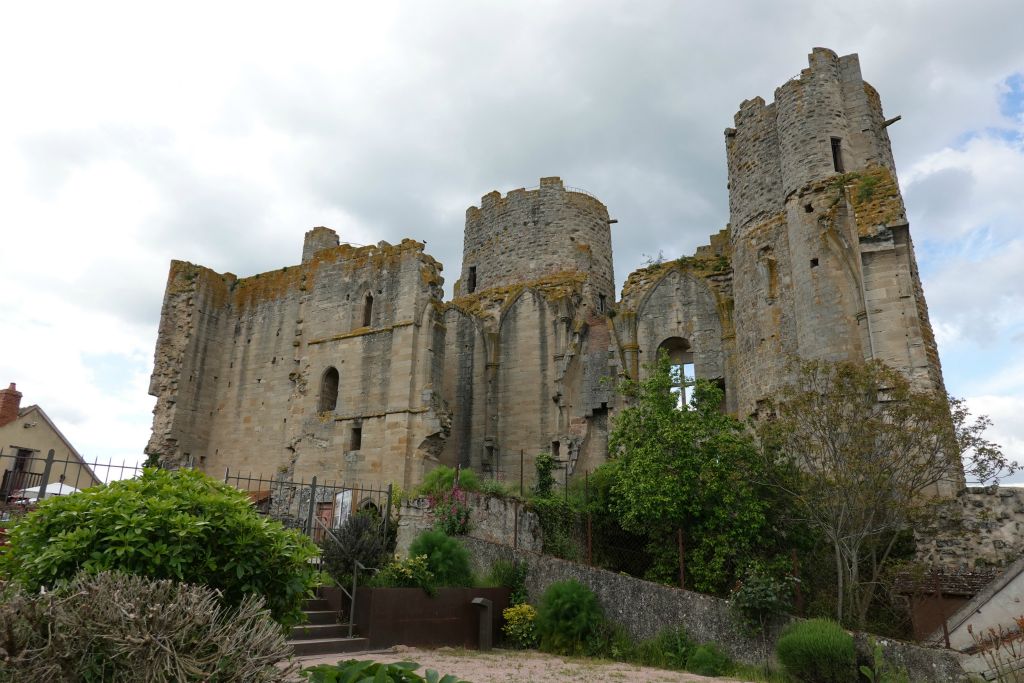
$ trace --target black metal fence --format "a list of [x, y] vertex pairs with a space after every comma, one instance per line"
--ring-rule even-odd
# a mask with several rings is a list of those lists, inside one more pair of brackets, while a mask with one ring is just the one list
[[119, 479], [132, 478], [140, 475], [143, 469], [141, 465], [124, 461], [120, 463], [96, 461], [90, 462], [76, 458], [57, 458], [52, 448], [46, 455], [32, 449], [16, 449], [8, 453], [0, 450], [0, 504], [26, 504], [57, 495], [67, 495], [89, 487]]
[[259, 512], [279, 521], [288, 527], [298, 529], [319, 543], [324, 542], [329, 532], [338, 530], [349, 517], [359, 512], [373, 511], [380, 516], [384, 538], [388, 536], [393, 490], [392, 485], [383, 486], [363, 485], [356, 483], [342, 483], [331, 480], [318, 480], [317, 476], [297, 481], [288, 480], [281, 476], [266, 476], [261, 474], [233, 472], [226, 467], [223, 482], [247, 493]]

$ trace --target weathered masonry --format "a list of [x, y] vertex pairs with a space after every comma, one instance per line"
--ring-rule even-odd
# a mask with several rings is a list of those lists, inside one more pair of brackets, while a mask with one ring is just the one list
[[942, 388], [942, 376], [914, 254], [878, 93], [861, 78], [858, 57], [814, 49], [808, 68], [776, 90], [771, 105], [758, 98], [744, 102], [725, 135], [730, 189], [730, 223], [692, 255], [631, 273], [616, 301], [608, 210], [599, 200], [554, 178], [542, 178], [537, 189], [488, 194], [467, 210], [461, 271], [451, 302], [443, 300], [441, 266], [413, 240], [358, 248], [340, 243], [335, 231], [317, 227], [306, 234], [301, 264], [242, 279], [183, 262], [171, 263], [150, 392], [158, 398], [148, 452], [171, 464], [190, 460], [213, 474], [229, 467], [291, 476], [336, 475], [339, 480], [414, 485], [433, 465], [456, 464], [518, 480], [521, 452], [528, 482], [536, 453], [550, 451], [576, 471], [596, 466], [606, 458], [609, 422], [619, 405], [614, 379], [643, 376], [645, 364], [664, 348], [674, 364], [722, 385], [728, 411], [747, 417], [787, 381], [789, 359], [881, 359], [905, 373], [920, 388]]

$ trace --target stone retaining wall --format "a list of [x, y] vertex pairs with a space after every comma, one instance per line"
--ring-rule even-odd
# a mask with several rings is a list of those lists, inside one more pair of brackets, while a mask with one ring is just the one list
[[[773, 656], [774, 645], [781, 629], [775, 629], [763, 644], [759, 637], [747, 635], [730, 610], [728, 601], [708, 595], [674, 588], [555, 558], [467, 537], [464, 542], [471, 552], [475, 571], [484, 575], [497, 559], [525, 561], [528, 565], [527, 588], [530, 602], [537, 603], [546, 588], [555, 582], [574, 578], [595, 593], [607, 617], [619, 624], [635, 639], [651, 638], [667, 626], [682, 626], [692, 638], [702, 643], [715, 642], [735, 660], [755, 665]], [[944, 683], [967, 680], [956, 655], [949, 651], [922, 647], [889, 639], [880, 639], [888, 661], [907, 668], [911, 680]], [[860, 656], [866, 661], [870, 656], [866, 635], [857, 633], [856, 642]]]
[[[467, 502], [470, 508], [470, 526], [469, 537], [503, 545], [514, 546], [527, 550], [539, 552], [542, 547], [542, 536], [539, 520], [534, 513], [523, 510], [523, 504], [516, 500], [467, 492]], [[402, 504], [398, 526], [396, 553], [405, 556], [414, 538], [434, 525], [434, 518], [428, 498], [417, 498]], [[518, 530], [518, 541], [515, 536]]]

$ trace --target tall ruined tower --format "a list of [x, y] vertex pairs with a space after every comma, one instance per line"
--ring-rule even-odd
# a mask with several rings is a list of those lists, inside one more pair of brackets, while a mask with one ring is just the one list
[[733, 127], [725, 131], [728, 162], [733, 278], [736, 330], [736, 381], [741, 416], [750, 413], [786, 379], [786, 358], [845, 360], [879, 359], [904, 372], [918, 388], [942, 388], [941, 370], [920, 281], [902, 198], [898, 187], [885, 119], [877, 92], [862, 80], [858, 57], [815, 48], [809, 58], [809, 67], [775, 91], [775, 101], [767, 106], [760, 97], [742, 103]]
[[591, 467], [603, 460], [606, 448], [608, 406], [614, 389], [600, 379], [610, 374], [608, 317], [614, 298], [610, 222], [606, 206], [587, 193], [566, 187], [558, 177], [541, 178], [538, 189], [490, 193], [466, 212], [462, 273], [444, 317], [447, 340], [443, 397], [448, 405], [457, 406], [442, 461], [470, 466], [518, 480], [521, 462], [526, 480], [531, 482], [535, 454], [548, 451], [574, 468], [581, 457]]

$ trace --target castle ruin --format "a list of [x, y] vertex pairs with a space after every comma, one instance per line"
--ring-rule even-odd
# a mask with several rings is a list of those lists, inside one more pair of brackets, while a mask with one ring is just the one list
[[335, 231], [316, 227], [305, 236], [301, 264], [245, 278], [178, 261], [172, 261], [162, 312], [150, 393], [158, 398], [148, 453], [173, 466], [188, 461], [215, 475], [226, 467], [297, 478], [318, 475], [340, 480], [414, 485], [436, 464], [460, 465], [518, 482], [521, 462], [529, 483], [536, 453], [552, 452], [575, 473], [605, 461], [610, 420], [622, 405], [613, 385], [621, 377], [643, 378], [646, 364], [664, 348], [674, 364], [721, 384], [727, 411], [746, 418], [790, 379], [789, 359], [882, 360], [906, 374], [919, 389], [942, 389], [942, 375], [913, 249], [879, 96], [861, 77], [858, 57], [816, 48], [806, 69], [776, 90], [774, 102], [745, 100], [725, 134], [728, 162], [730, 223], [690, 256], [633, 271], [615, 298], [609, 212], [597, 198], [546, 177], [537, 189], [489, 193], [467, 210], [462, 267], [452, 300], [444, 301], [440, 264], [415, 240], [359, 248], [341, 243]]

